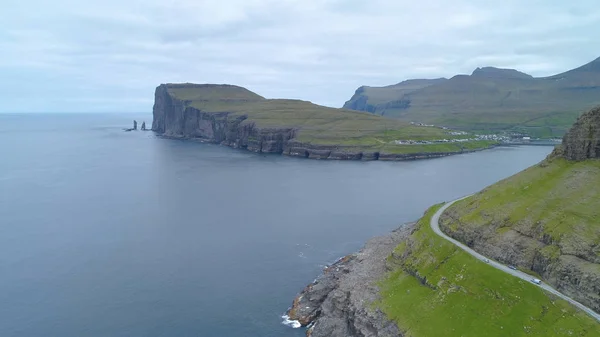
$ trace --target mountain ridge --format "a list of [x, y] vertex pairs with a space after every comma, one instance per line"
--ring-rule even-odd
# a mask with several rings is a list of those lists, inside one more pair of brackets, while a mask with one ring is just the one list
[[428, 85], [408, 90], [390, 90], [390, 86], [384, 87], [374, 87], [362, 86], [363, 90], [355, 92], [351, 99], [344, 104], [345, 108], [363, 111], [407, 121], [444, 126], [468, 131], [485, 132], [516, 132], [544, 138], [562, 137], [581, 112], [600, 104], [600, 57], [586, 64], [555, 75], [544, 77], [534, 77], [514, 69], [506, 69], [491, 67], [476, 68], [470, 75], [456, 75], [447, 80], [432, 82]]

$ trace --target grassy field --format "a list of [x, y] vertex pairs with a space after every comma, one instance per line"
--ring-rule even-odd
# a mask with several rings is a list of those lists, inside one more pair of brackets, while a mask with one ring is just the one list
[[554, 298], [534, 285], [506, 274], [469, 255], [450, 243], [434, 234], [429, 225], [430, 218], [439, 206], [430, 209], [417, 225], [417, 229], [408, 240], [399, 245], [388, 261], [393, 270], [380, 284], [382, 301], [374, 304], [381, 308], [409, 337], [504, 337], [595, 336], [600, 336], [600, 324], [585, 314], [576, 310], [566, 302]]
[[330, 108], [299, 100], [266, 99], [243, 88], [234, 86], [205, 86], [187, 87], [183, 86], [168, 89], [171, 95], [179, 99], [188, 101], [191, 106], [206, 112], [227, 112], [234, 116], [246, 115], [251, 122], [262, 128], [294, 128], [298, 130], [296, 140], [305, 143], [353, 148], [367, 151], [395, 153], [448, 152], [460, 152], [463, 148], [467, 150], [490, 146], [494, 143], [472, 142], [449, 145], [441, 144], [413, 145], [395, 145], [395, 140], [435, 140], [457, 138], [441, 128], [416, 126], [400, 120], [385, 118], [368, 113], [350, 110]]
[[[356, 102], [355, 106], [366, 107], [376, 114], [408, 121], [415, 121], [473, 131], [508, 131], [525, 132], [536, 137], [553, 137], [562, 136], [581, 112], [600, 104], [600, 58], [587, 65], [564, 73], [545, 78], [516, 78], [506, 77], [500, 72], [492, 76], [461, 75], [420, 88], [413, 86], [410, 91], [399, 86], [375, 87], [366, 87], [361, 91], [356, 93], [345, 106], [351, 107]], [[394, 105], [401, 100], [402, 104]]]

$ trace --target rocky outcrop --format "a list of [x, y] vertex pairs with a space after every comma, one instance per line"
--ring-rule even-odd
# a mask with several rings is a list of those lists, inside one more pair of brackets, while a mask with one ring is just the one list
[[152, 130], [163, 137], [191, 139], [218, 144], [261, 153], [271, 153], [315, 159], [346, 160], [382, 160], [395, 161], [434, 158], [463, 153], [472, 152], [471, 150], [462, 150], [455, 152], [398, 154], [365, 151], [361, 148], [353, 146], [323, 145], [299, 142], [296, 138], [299, 129], [288, 127], [260, 127], [246, 115], [224, 111], [216, 112], [207, 112], [192, 106], [189, 101], [178, 99], [169, 93], [169, 88], [175, 87], [179, 89], [189, 86], [197, 87], [207, 85], [187, 84], [163, 84], [156, 88], [153, 112], [153, 119]]
[[580, 161], [582, 160], [594, 158], [600, 158], [600, 107], [596, 107], [596, 108], [580, 116], [574, 125], [566, 134], [563, 139], [562, 148], [557, 150], [556, 155], [561, 155], [570, 160]]
[[386, 259], [400, 242], [407, 239], [415, 225], [406, 225], [388, 235], [370, 240], [360, 252], [344, 257], [325, 269], [322, 275], [306, 288], [297, 296], [288, 312], [289, 318], [297, 321], [304, 326], [308, 326], [307, 335], [314, 337], [393, 337], [404, 336], [395, 323], [388, 320], [384, 314], [372, 304], [379, 299], [377, 283], [387, 273]]
[[[385, 115], [385, 111], [388, 109], [408, 109], [410, 106], [409, 94], [418, 90], [447, 81], [445, 78], [439, 78], [437, 79], [413, 79], [401, 82], [394, 85], [383, 87], [374, 87], [362, 86], [356, 90], [351, 99], [344, 104], [343, 108], [368, 112], [381, 115]], [[376, 103], [376, 104], [369, 103], [369, 90], [383, 90], [397, 98], [390, 101]]]
[[368, 96], [364, 95], [366, 87], [362, 86], [355, 91], [355, 93], [351, 99], [345, 103], [343, 107], [349, 109], [360, 111], [364, 111], [372, 113], [376, 113], [377, 106], [368, 103]]

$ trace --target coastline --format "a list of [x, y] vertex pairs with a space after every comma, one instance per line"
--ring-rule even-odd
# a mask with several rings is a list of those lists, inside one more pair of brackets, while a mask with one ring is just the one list
[[460, 151], [451, 152], [411, 153], [396, 154], [392, 153], [363, 151], [358, 150], [352, 151], [352, 147], [341, 147], [321, 145], [316, 145], [291, 141], [283, 145], [281, 151], [263, 151], [261, 147], [243, 146], [236, 142], [231, 142], [225, 141], [219, 142], [212, 139], [163, 134], [152, 129], [157, 137], [175, 140], [199, 142], [209, 144], [227, 146], [236, 149], [257, 153], [279, 155], [319, 160], [364, 161], [405, 161], [440, 158], [455, 155], [480, 152], [504, 145], [501, 144], [494, 144], [484, 148], [472, 149], [464, 149]]
[[416, 223], [406, 223], [388, 234], [370, 239], [360, 251], [343, 257], [324, 269], [322, 274], [297, 295], [292, 305], [283, 317], [283, 324], [296, 328], [307, 327], [307, 336], [312, 337], [341, 336], [355, 337], [378, 336], [403, 336], [396, 324], [388, 319], [385, 314], [373, 305], [379, 298], [379, 292], [378, 283], [389, 270], [387, 263], [387, 257], [391, 255], [397, 245], [408, 238], [415, 228]]

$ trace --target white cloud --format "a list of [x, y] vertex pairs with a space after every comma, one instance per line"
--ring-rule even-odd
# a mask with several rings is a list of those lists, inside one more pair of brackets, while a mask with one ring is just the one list
[[408, 78], [452, 76], [457, 73], [469, 73], [478, 66], [494, 66], [515, 68], [540, 77], [578, 66], [600, 56], [599, 44], [600, 10], [595, 1], [585, 0], [572, 4], [561, 1], [533, 0], [526, 1], [510, 0], [493, 3], [482, 0], [421, 0], [417, 2], [401, 0], [203, 0], [110, 0], [89, 2], [69, 0], [10, 0], [0, 14], [0, 75], [4, 80], [0, 86], [0, 111], [150, 111], [155, 85], [167, 82], [231, 83], [245, 86], [264, 96], [298, 98], [340, 107], [360, 85], [388, 85]]

